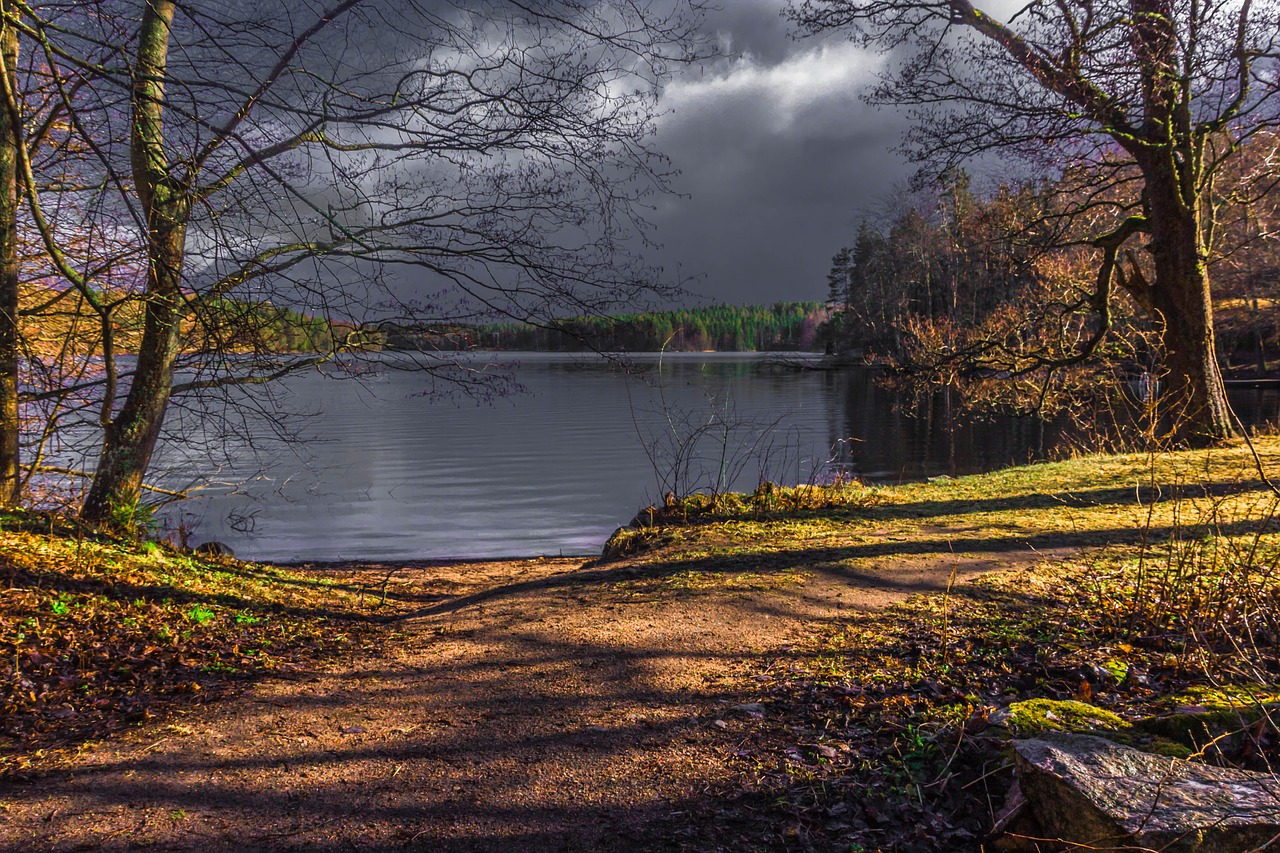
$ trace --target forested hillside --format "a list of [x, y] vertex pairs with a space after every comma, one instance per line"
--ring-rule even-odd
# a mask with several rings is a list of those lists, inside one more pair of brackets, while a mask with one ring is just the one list
[[617, 351], [641, 352], [668, 351], [780, 351], [811, 350], [819, 346], [819, 332], [829, 313], [819, 302], [781, 302], [768, 306], [742, 306], [722, 305], [605, 317], [574, 317], [544, 327], [518, 323], [477, 326], [452, 326], [445, 329], [391, 331], [386, 338], [388, 348], [466, 349], [470, 348], [548, 352]]
[[[780, 351], [811, 350], [821, 346], [820, 335], [830, 311], [819, 302], [781, 302], [768, 306], [717, 306], [605, 317], [574, 317], [549, 327], [518, 323], [473, 325], [453, 324], [416, 328], [391, 326], [366, 329], [276, 305], [225, 299], [210, 303], [185, 324], [185, 345], [189, 350], [240, 353], [326, 353], [360, 342], [360, 349], [417, 349], [446, 351], [484, 349], [561, 352], [600, 351]], [[54, 355], [53, 348], [70, 344], [88, 350], [101, 344], [101, 322], [73, 290], [44, 292], [38, 299], [48, 307], [38, 320], [25, 323], [24, 336], [34, 351]], [[142, 302], [122, 293], [112, 313], [111, 333], [117, 353], [135, 353], [141, 337]]]

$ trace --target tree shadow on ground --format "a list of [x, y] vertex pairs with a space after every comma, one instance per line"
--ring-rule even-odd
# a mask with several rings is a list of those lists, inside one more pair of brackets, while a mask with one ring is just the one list
[[[610, 587], [640, 579], [663, 580], [690, 573], [735, 575], [801, 568], [805, 572], [825, 576], [861, 587], [911, 593], [936, 589], [937, 583], [905, 580], [891, 571], [894, 558], [927, 557], [949, 560], [970, 557], [988, 557], [987, 571], [997, 568], [1002, 555], [1052, 553], [1116, 545], [1132, 545], [1164, 541], [1175, 535], [1192, 537], [1213, 531], [1225, 535], [1238, 535], [1280, 528], [1280, 518], [1266, 521], [1242, 520], [1206, 525], [1173, 524], [1142, 527], [1114, 527], [1084, 531], [1062, 530], [1021, 533], [1001, 536], [936, 535], [908, 541], [887, 541], [807, 548], [779, 548], [747, 554], [700, 554], [695, 556], [647, 557], [644, 562], [601, 560], [584, 563], [580, 570], [534, 580], [504, 584], [467, 595], [453, 597], [401, 613], [403, 619], [454, 613], [473, 606], [552, 589]], [[854, 568], [851, 563], [864, 560], [883, 561], [879, 568]]]
[[[987, 537], [930, 530], [916, 539], [774, 549], [745, 555], [657, 553], [626, 561], [584, 563], [579, 569], [457, 594], [427, 585], [387, 591], [395, 611], [379, 620], [437, 626], [456, 653], [379, 666], [372, 657], [337, 673], [314, 669], [277, 679], [281, 687], [269, 696], [244, 698], [242, 708], [215, 710], [220, 725], [240, 725], [240, 746], [228, 753], [213, 736], [162, 736], [151, 746], [128, 745], [85, 766], [55, 768], [0, 787], [7, 801], [30, 815], [51, 799], [72, 807], [23, 822], [23, 839], [11, 843], [13, 828], [0, 831], [1, 850], [127, 847], [140, 838], [169, 849], [343, 849], [396, 846], [422, 850], [733, 849], [742, 846], [732, 829], [741, 816], [725, 806], [725, 797], [741, 780], [720, 759], [734, 749], [745, 723], [731, 719], [723, 729], [711, 725], [729, 702], [748, 697], [715, 685], [677, 687], [656, 677], [691, 660], [745, 672], [766, 670], [780, 649], [702, 648], [670, 642], [593, 643], [554, 639], [535, 626], [545, 603], [565, 607], [577, 595], [594, 594], [602, 604], [626, 606], [636, 582], [666, 584], [687, 575], [768, 576], [798, 567], [831, 587], [882, 591], [895, 601], [916, 592], [943, 591], [952, 582], [946, 567], [963, 564], [965, 575], [1093, 545], [1135, 544], [1194, 534], [1185, 525], [1088, 531], [1040, 531]], [[725, 599], [741, 621], [807, 614], [779, 603], [778, 589], [742, 589]], [[643, 762], [655, 749], [679, 754], [683, 776], [668, 779]], [[487, 608], [482, 626], [448, 630], [449, 620]], [[1237, 520], [1213, 527], [1228, 535], [1256, 532], [1258, 522]], [[830, 611], [805, 621], [817, 632], [848, 618]], [[913, 512], [943, 513], [937, 504], [912, 504]], [[804, 600], [805, 583], [780, 591]], [[185, 815], [157, 826], [156, 813]], [[620, 708], [636, 709], [636, 719], [618, 718]], [[808, 600], [814, 614], [831, 603]], [[789, 653], [796, 661], [814, 652]]]
[[807, 520], [818, 519], [846, 520], [850, 518], [887, 521], [912, 520], [933, 517], [943, 518], [1001, 512], [1046, 510], [1142, 504], [1147, 505], [1191, 499], [1232, 497], [1252, 492], [1270, 495], [1270, 487], [1259, 480], [1241, 480], [1232, 482], [1196, 483], [1171, 482], [1157, 483], [1145, 482], [1125, 486], [1055, 492], [1029, 492], [1009, 495], [942, 500], [919, 500], [893, 504], [849, 505], [836, 504], [814, 508], [788, 507], [785, 500], [775, 509], [760, 508], [720, 514], [710, 511], [682, 515], [680, 508], [657, 512], [658, 529], [665, 525], [696, 527], [735, 521]]
[[[716, 758], [727, 735], [708, 723], [731, 696], [714, 687], [674, 687], [654, 673], [697, 658], [731, 666], [760, 666], [760, 657], [737, 649], [702, 649], [638, 643], [621, 650], [610, 641], [554, 640], [535, 629], [516, 630], [498, 626], [489, 637], [450, 637], [473, 653], [417, 659], [412, 666], [361, 666], [331, 678], [303, 673], [269, 697], [248, 697], [218, 725], [220, 735], [193, 742], [157, 731], [155, 743], [127, 746], [84, 766], [45, 770], [28, 784], [10, 783], [0, 789], [13, 808], [38, 810], [42, 803], [75, 802], [22, 825], [23, 839], [3, 849], [112, 849], [106, 833], [154, 815], [182, 815], [194, 833], [163, 819], [154, 842], [166, 849], [344, 849], [393, 846], [429, 850], [659, 849], [703, 830], [687, 816], [717, 809], [717, 786], [727, 778]], [[253, 737], [229, 755], [219, 751], [228, 720]], [[654, 749], [673, 751], [674, 777], [651, 766]], [[131, 826], [119, 840], [121, 848], [150, 836], [143, 826]], [[394, 723], [418, 727], [404, 734], [388, 728]], [[380, 708], [376, 722], [366, 716], [371, 704]]]

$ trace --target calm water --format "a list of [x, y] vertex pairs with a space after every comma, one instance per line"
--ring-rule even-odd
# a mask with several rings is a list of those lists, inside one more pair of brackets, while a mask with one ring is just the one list
[[[279, 391], [283, 406], [308, 415], [288, 422], [306, 440], [292, 446], [278, 439], [267, 418], [237, 415], [217, 445], [230, 458], [202, 498], [167, 509], [167, 521], [195, 527], [194, 541], [221, 539], [246, 558], [265, 560], [393, 559], [597, 553], [610, 532], [667, 490], [725, 487], [750, 490], [763, 478], [786, 483], [816, 481], [842, 471], [885, 482], [983, 470], [1040, 457], [1053, 437], [1036, 421], [1010, 419], [976, 426], [956, 421], [941, 397], [902, 412], [889, 394], [875, 387], [873, 370], [801, 371], [780, 368], [758, 355], [667, 355], [661, 362], [641, 357], [632, 373], [578, 357], [520, 353], [506, 370], [523, 391], [482, 402], [433, 398], [427, 378], [388, 360], [369, 382], [337, 381], [315, 374], [292, 376]], [[160, 461], [176, 486], [209, 464], [169, 448]], [[1253, 420], [1276, 416], [1277, 396], [1248, 392], [1237, 404]]]

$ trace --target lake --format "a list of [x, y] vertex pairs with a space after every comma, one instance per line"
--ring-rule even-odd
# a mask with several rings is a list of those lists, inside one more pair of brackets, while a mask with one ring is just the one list
[[[635, 355], [629, 371], [597, 359], [558, 354], [502, 353], [508, 389], [481, 401], [438, 395], [429, 378], [388, 355], [361, 381], [334, 379], [313, 372], [292, 376], [274, 389], [282, 406], [297, 413], [286, 423], [300, 441], [285, 442], [271, 418], [237, 412], [215, 442], [225, 459], [201, 498], [168, 507], [163, 519], [193, 529], [192, 541], [226, 541], [242, 558], [277, 561], [597, 554], [609, 534], [667, 491], [722, 488], [751, 491], [763, 478], [786, 484], [815, 482], [841, 475], [889, 482], [981, 471], [1041, 458], [1056, 439], [1052, 430], [1033, 420], [1008, 418], [974, 425], [957, 417], [942, 394], [907, 411], [877, 385], [875, 369], [796, 370], [765, 354], [708, 354]], [[162, 483], [181, 486], [208, 469], [209, 461], [190, 447], [163, 447], [155, 468], [168, 472]], [[1250, 422], [1276, 418], [1280, 394], [1246, 390], [1235, 403]], [[474, 371], [485, 370], [485, 361], [471, 355]]]

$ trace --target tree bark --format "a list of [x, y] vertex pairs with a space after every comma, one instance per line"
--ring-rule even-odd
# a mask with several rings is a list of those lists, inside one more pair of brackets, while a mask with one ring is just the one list
[[[20, 340], [19, 321], [19, 273], [17, 219], [19, 199], [17, 173], [18, 160], [16, 147], [20, 142], [20, 129], [9, 109], [0, 108], [0, 506], [12, 506], [18, 501], [20, 488], [20, 437], [21, 425], [18, 401]], [[4, 64], [3, 71], [13, 84], [11, 90], [16, 91], [16, 69], [19, 47], [17, 31], [9, 18], [13, 11], [9, 0], [0, 1], [0, 50]]]
[[1165, 368], [1158, 412], [1171, 422], [1171, 438], [1181, 444], [1201, 446], [1219, 442], [1237, 435], [1217, 357], [1210, 283], [1206, 265], [1198, 203], [1186, 205], [1172, 181], [1173, 176], [1154, 169], [1147, 174], [1146, 188], [1151, 209], [1148, 251], [1153, 259], [1154, 279], [1146, 294], [1149, 307], [1160, 329]]
[[1206, 191], [1201, 173], [1201, 157], [1187, 99], [1183, 95], [1190, 83], [1182, 78], [1177, 57], [1176, 11], [1172, 0], [1130, 0], [1134, 21], [1131, 38], [1140, 76], [1144, 116], [1141, 144], [1134, 155], [1144, 177], [1144, 195], [1150, 240], [1147, 248], [1154, 262], [1155, 275], [1148, 302], [1161, 331], [1166, 385], [1157, 411], [1172, 422], [1171, 437], [1178, 443], [1198, 446], [1220, 442], [1237, 434], [1217, 359], [1203, 217]]
[[[950, 23], [967, 25], [999, 46], [1041, 86], [1066, 98], [1134, 158], [1144, 177], [1145, 224], [1155, 271], [1152, 284], [1126, 285], [1161, 328], [1165, 371], [1160, 413], [1170, 419], [1172, 439], [1187, 445], [1213, 444], [1237, 435], [1216, 355], [1203, 214], [1207, 191], [1202, 159], [1205, 130], [1193, 121], [1190, 100], [1191, 84], [1179, 55], [1178, 11], [1173, 0], [1129, 0], [1128, 28], [1142, 108], [1141, 127], [1134, 127], [1116, 97], [1081, 73], [1078, 63], [1054, 60], [1054, 52], [1037, 49], [994, 18], [975, 9], [970, 0], [949, 0]], [[1077, 40], [1061, 55], [1067, 59], [1085, 47]]]
[[120, 411], [106, 426], [103, 447], [95, 475], [81, 513], [85, 520], [127, 522], [134, 517], [146, 473], [154, 452], [170, 396], [183, 314], [182, 273], [190, 198], [187, 188], [172, 178], [164, 142], [163, 115], [166, 63], [175, 3], [170, 0], [150, 0], [142, 18], [133, 80], [131, 154], [134, 181], [148, 221], [148, 261], [144, 323], [135, 375]]

